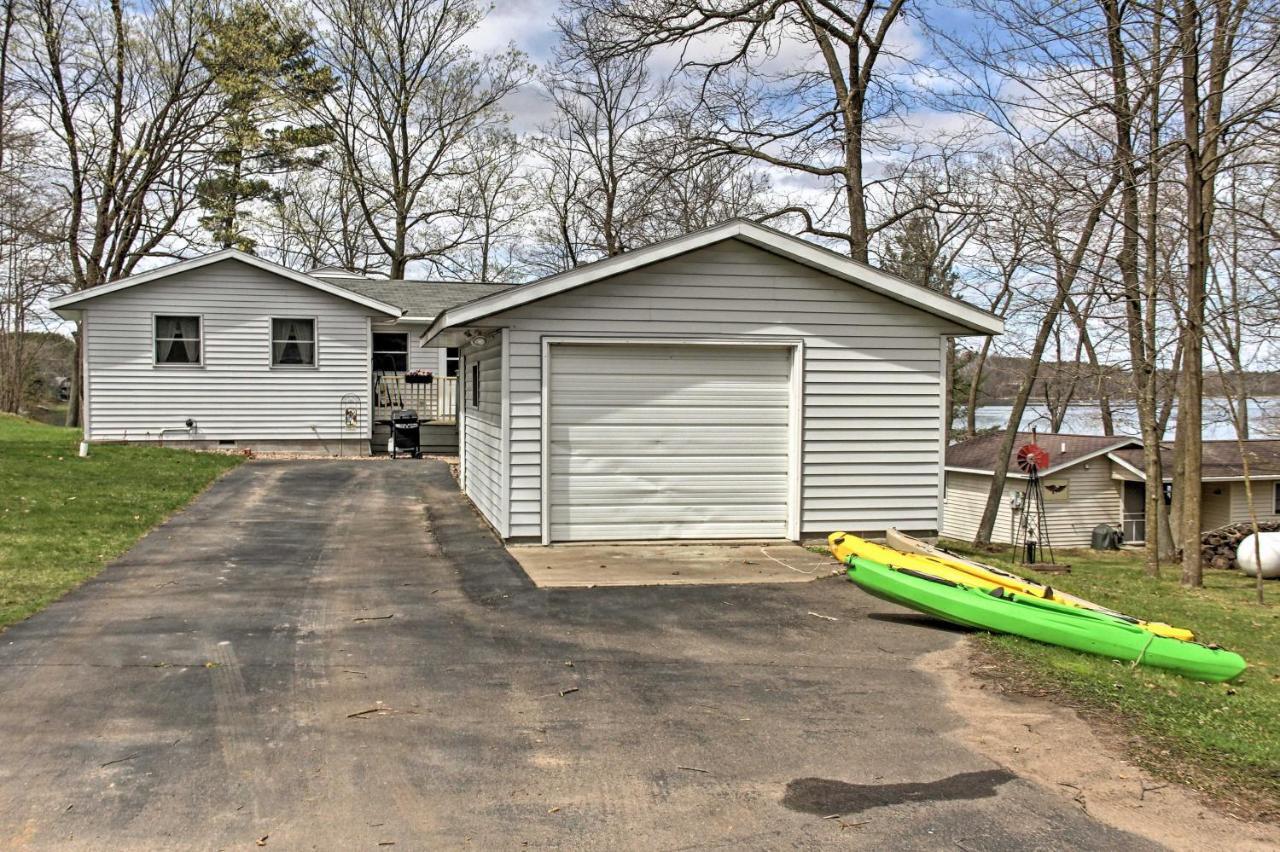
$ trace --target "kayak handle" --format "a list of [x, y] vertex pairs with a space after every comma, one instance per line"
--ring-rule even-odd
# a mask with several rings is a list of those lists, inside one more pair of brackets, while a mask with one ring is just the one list
[[922, 572], [906, 568], [895, 566], [891, 566], [897, 571], [906, 575], [956, 588], [966, 588], [959, 583]]

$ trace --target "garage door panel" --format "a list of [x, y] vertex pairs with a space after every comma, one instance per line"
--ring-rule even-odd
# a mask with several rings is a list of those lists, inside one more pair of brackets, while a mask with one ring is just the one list
[[650, 475], [642, 478], [630, 477], [577, 477], [568, 482], [563, 478], [552, 488], [551, 495], [557, 504], [564, 505], [571, 499], [574, 505], [624, 504], [629, 499], [650, 496], [665, 500], [671, 503], [710, 502], [717, 504], [726, 502], [726, 485], [739, 490], [743, 502], [778, 500], [785, 501], [787, 489], [786, 477], [770, 476], [736, 476], [730, 479], [714, 476], [700, 476]]
[[[779, 396], [772, 388], [739, 386], [730, 388], [722, 387], [700, 387], [661, 392], [636, 391], [629, 388], [623, 395], [610, 388], [590, 388], [577, 386], [558, 394], [557, 402], [565, 406], [579, 407], [589, 410], [602, 408], [601, 397], [606, 396], [612, 404], [625, 403], [638, 407], [661, 409], [681, 408], [712, 409], [748, 405], [764, 409], [785, 410], [790, 402], [786, 396]], [[726, 399], [735, 400], [730, 404], [725, 404]]]
[[[579, 377], [589, 381], [599, 381], [613, 375], [627, 373], [643, 377], [671, 376], [688, 377], [689, 359], [676, 350], [694, 347], [629, 346], [609, 345], [594, 347], [572, 347], [582, 350], [581, 357], [551, 365], [550, 375], [554, 378]], [[749, 361], [751, 371], [744, 370], [743, 352], [758, 352], [762, 350], [739, 347], [725, 347], [722, 352], [702, 351], [698, 356], [699, 378], [703, 381], [714, 381], [718, 379], [749, 380], [754, 377], [769, 376], [784, 378], [789, 375], [789, 364], [782, 362], [766, 363], [756, 359]], [[661, 350], [669, 354], [656, 354], [656, 350]], [[709, 351], [711, 347], [698, 347]], [[562, 352], [569, 347], [559, 347]]]
[[778, 538], [786, 535], [789, 455], [790, 350], [779, 348], [648, 345], [555, 345], [550, 349], [551, 399], [548, 433], [548, 524], [552, 540], [730, 537]]
[[[603, 454], [590, 456], [562, 454], [552, 454], [549, 467], [553, 475], [560, 474], [586, 475], [597, 474], [615, 474], [631, 476], [661, 474], [670, 471], [673, 455], [668, 453], [654, 453], [649, 455], [620, 456]], [[699, 455], [690, 453], [678, 455], [680, 468], [684, 475], [718, 474], [723, 472], [727, 462], [737, 474], [770, 474], [777, 470], [778, 457], [754, 455]]]
[[702, 515], [699, 524], [714, 524], [740, 521], [765, 525], [776, 524], [776, 516], [780, 513], [785, 514], [785, 501], [770, 503], [748, 501], [740, 504], [720, 505], [711, 510], [702, 503], [678, 504], [633, 504], [629, 502], [612, 505], [562, 507], [552, 513], [552, 524], [593, 523], [660, 523], [683, 524], [685, 520], [673, 516], [671, 508], [679, 508], [682, 512], [697, 511]]
[[[629, 521], [625, 523], [613, 523], [561, 525], [553, 523], [550, 527], [550, 537], [555, 541], [655, 540], [691, 538], [686, 526], [680, 522], [660, 523], [637, 523]], [[705, 539], [775, 539], [781, 537], [774, 522], [753, 525], [739, 520], [722, 523], [703, 523], [695, 537]]]

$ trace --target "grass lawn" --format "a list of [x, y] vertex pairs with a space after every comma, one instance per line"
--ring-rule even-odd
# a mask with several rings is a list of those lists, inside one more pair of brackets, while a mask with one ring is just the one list
[[[1206, 571], [1204, 590], [1184, 590], [1176, 580], [1181, 566], [1164, 566], [1161, 580], [1144, 576], [1139, 555], [1084, 550], [1060, 552], [1057, 560], [1072, 565], [1070, 575], [1043, 575], [1037, 579], [1116, 609], [1195, 630], [1200, 641], [1217, 643], [1243, 655], [1250, 666], [1234, 683], [1208, 685], [1147, 667], [1137, 667], [1009, 636], [981, 635], [980, 645], [998, 665], [1000, 680], [1016, 689], [1053, 694], [1085, 710], [1100, 712], [1141, 737], [1131, 756], [1150, 769], [1226, 799], [1238, 800], [1268, 811], [1273, 818], [1280, 813], [1280, 583], [1268, 583], [1267, 590], [1273, 601], [1262, 607], [1255, 603], [1254, 580], [1236, 572]], [[949, 548], [1007, 568], [1019, 569], [996, 555], [979, 554], [965, 543], [943, 542]]]
[[0, 628], [27, 617], [98, 572], [107, 563], [130, 547], [149, 529], [186, 504], [221, 473], [239, 463], [236, 457], [166, 449], [117, 446], [94, 446], [88, 459], [77, 457], [80, 430], [50, 426], [0, 414]]

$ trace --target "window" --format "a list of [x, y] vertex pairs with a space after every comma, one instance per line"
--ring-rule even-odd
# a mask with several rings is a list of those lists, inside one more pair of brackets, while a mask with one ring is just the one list
[[316, 365], [315, 335], [315, 320], [306, 318], [273, 318], [271, 322], [272, 336], [272, 366], [299, 367], [312, 367]]
[[459, 374], [460, 354], [460, 349], [455, 347], [446, 347], [445, 358], [446, 366], [445, 375], [449, 377], [455, 377]]
[[373, 337], [373, 369], [377, 372], [408, 372], [408, 333], [382, 333], [374, 332]]
[[1273, 514], [1280, 514], [1280, 482], [1273, 483]]
[[155, 315], [154, 320], [154, 339], [155, 361], [156, 365], [191, 365], [198, 366], [202, 364], [202, 322], [199, 316], [167, 316]]
[[478, 409], [480, 405], [480, 365], [476, 363], [471, 365], [471, 384], [470, 388], [471, 406]]

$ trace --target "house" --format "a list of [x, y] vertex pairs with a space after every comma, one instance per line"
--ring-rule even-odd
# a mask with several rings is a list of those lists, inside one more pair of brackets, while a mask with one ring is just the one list
[[943, 343], [947, 336], [998, 334], [1003, 323], [979, 309], [758, 224], [737, 220], [519, 286], [449, 285], [355, 279], [326, 269], [310, 276], [232, 251], [188, 261], [58, 299], [53, 305], [62, 315], [81, 319], [85, 339], [86, 441], [180, 440], [202, 446], [331, 447], [349, 433], [373, 441], [375, 369], [386, 350], [375, 334], [421, 332], [397, 367], [456, 356], [456, 425], [462, 488], [503, 539], [542, 541], [708, 538], [801, 539], [841, 528], [876, 534], [891, 525], [927, 534], [938, 530], [942, 469]]
[[[368, 454], [371, 440], [385, 447], [391, 410], [412, 407], [434, 422], [423, 437], [433, 450], [456, 451], [455, 395], [458, 351], [418, 346], [418, 338], [444, 307], [510, 288], [506, 285], [457, 282], [391, 281], [357, 276], [348, 271], [318, 270], [306, 275], [231, 248], [162, 267], [51, 300], [51, 305], [63, 318], [79, 320], [83, 343], [84, 433], [86, 442], [182, 442], [192, 448]], [[431, 384], [406, 382], [409, 371], [432, 372]]]
[[[1134, 437], [1019, 433], [1006, 464], [1006, 483], [992, 536], [993, 542], [1011, 542], [1021, 499], [1029, 477], [1016, 464], [1017, 449], [1033, 441], [1049, 453], [1050, 466], [1039, 472], [1051, 545], [1062, 547], [1087, 547], [1094, 527], [1105, 523], [1121, 529], [1128, 544], [1145, 541], [1145, 480], [1142, 442]], [[1003, 432], [997, 432], [954, 444], [947, 449], [941, 535], [970, 541], [975, 535], [984, 509]], [[1203, 523], [1206, 530], [1250, 520], [1240, 450], [1235, 440], [1205, 442], [1202, 482]], [[1260, 520], [1280, 520], [1280, 441], [1256, 440], [1247, 442], [1255, 506]], [[1161, 445], [1164, 471], [1173, 471], [1172, 446]], [[1173, 478], [1166, 472], [1165, 489]]]

